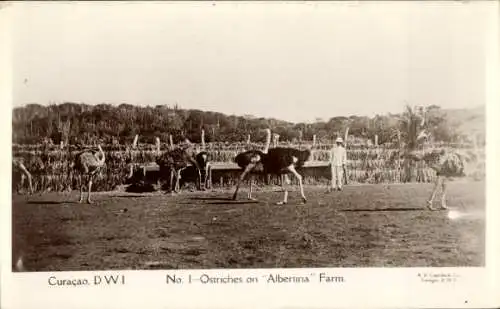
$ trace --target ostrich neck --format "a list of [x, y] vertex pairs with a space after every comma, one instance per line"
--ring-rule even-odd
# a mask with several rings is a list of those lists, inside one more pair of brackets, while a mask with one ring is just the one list
[[268, 129], [266, 139], [266, 143], [264, 148], [263, 153], [268, 153], [269, 147], [270, 147], [271, 139], [271, 131], [269, 130]]
[[105, 161], [105, 155], [101, 148], [100, 147], [99, 151], [101, 155], [101, 159], [98, 159], [98, 161], [100, 166], [104, 165]]
[[133, 164], [130, 164], [129, 169], [129, 173], [128, 178], [132, 178], [134, 170], [133, 168]]

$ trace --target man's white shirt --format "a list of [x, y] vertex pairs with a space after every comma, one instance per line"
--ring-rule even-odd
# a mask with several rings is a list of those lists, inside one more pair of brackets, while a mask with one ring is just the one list
[[344, 147], [340, 146], [336, 146], [332, 148], [330, 158], [330, 162], [332, 165], [333, 166], [341, 166], [346, 164], [346, 151]]

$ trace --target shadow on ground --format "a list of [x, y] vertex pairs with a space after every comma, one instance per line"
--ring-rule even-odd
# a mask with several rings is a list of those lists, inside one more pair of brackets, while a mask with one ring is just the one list
[[[422, 207], [433, 188], [432, 184], [397, 185], [386, 191], [381, 185], [367, 185], [349, 188], [335, 195], [325, 194], [323, 188], [306, 186], [307, 205], [297, 205], [300, 199], [297, 191], [290, 193], [290, 204], [283, 208], [275, 205], [282, 197], [280, 192], [256, 192], [255, 196], [259, 202], [245, 200], [231, 201], [229, 192], [202, 192], [171, 194], [133, 195], [121, 198], [105, 193], [95, 195], [96, 206], [67, 205], [69, 200], [78, 200], [78, 192], [67, 194], [48, 193], [41, 197], [13, 196], [13, 262], [22, 256], [26, 269], [32, 271], [61, 271], [170, 268], [187, 269], [235, 268], [368, 267], [449, 267], [484, 266], [484, 216], [465, 216], [451, 220], [444, 212], [430, 211]], [[462, 213], [485, 213], [484, 183], [449, 183], [448, 202]]]
[[345, 212], [385, 212], [404, 211], [424, 211], [428, 209], [424, 208], [421, 207], [419, 208], [416, 207], [414, 207], [409, 208], [393, 208], [365, 209], [343, 209], [338, 211]]

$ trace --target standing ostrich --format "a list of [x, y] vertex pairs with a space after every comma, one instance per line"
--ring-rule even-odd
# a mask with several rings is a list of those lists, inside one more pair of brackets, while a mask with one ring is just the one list
[[174, 175], [176, 178], [176, 182], [173, 191], [178, 193], [180, 186], [181, 172], [189, 166], [191, 165], [195, 166], [198, 175], [199, 183], [201, 183], [201, 169], [198, 163], [191, 153], [189, 149], [191, 147], [191, 143], [186, 139], [186, 145], [167, 151], [163, 155], [158, 158], [156, 163], [160, 166], [160, 173], [163, 175], [166, 170], [170, 170], [170, 185], [171, 191]]
[[236, 156], [234, 160], [237, 165], [244, 170], [239, 179], [236, 190], [233, 196], [233, 200], [235, 200], [237, 195], [238, 190], [240, 185], [240, 182], [244, 180], [244, 178], [248, 173], [250, 176], [250, 180], [249, 178], [250, 186], [249, 191], [247, 197], [250, 200], [256, 200], [252, 197], [254, 178], [254, 174], [262, 174], [264, 171], [263, 166], [261, 160], [268, 152], [271, 141], [271, 130], [266, 128], [266, 142], [263, 150], [250, 150], [240, 153]]
[[208, 176], [211, 175], [211, 167], [209, 159], [208, 152], [206, 151], [205, 136], [205, 132], [202, 128], [201, 132], [201, 136], [202, 150], [196, 155], [195, 159], [197, 162], [200, 169], [200, 171], [202, 179], [201, 183], [203, 184], [202, 187], [203, 190], [208, 187], [209, 189], [211, 186], [211, 184], [207, 182], [212, 178]]
[[190, 165], [183, 169], [181, 173], [181, 181], [178, 187], [182, 187], [183, 183], [194, 180], [198, 186], [200, 190], [204, 191], [205, 189], [210, 188], [210, 177], [209, 176], [211, 172], [211, 168], [207, 151], [198, 152], [194, 158], [198, 164], [199, 172], [197, 167], [193, 165]]
[[19, 159], [13, 158], [12, 163], [12, 172], [18, 174], [20, 173], [22, 178], [21, 179], [21, 184], [25, 183], [24, 182], [24, 178], [28, 178], [29, 189], [29, 193], [32, 194], [34, 192], [32, 184], [32, 177], [30, 173], [23, 163]]
[[[475, 154], [469, 151], [467, 152], [456, 150], [438, 149], [434, 149], [429, 152], [423, 154], [413, 150], [405, 152], [402, 156], [406, 159], [414, 161], [423, 161], [432, 169], [436, 172], [436, 178], [434, 188], [427, 202], [427, 208], [431, 210], [437, 210], [432, 206], [438, 190], [440, 186], [442, 188], [441, 205], [441, 209], [447, 209], [446, 200], [446, 182], [454, 178], [461, 178], [466, 176], [467, 166], [473, 164], [478, 158], [477, 154]], [[423, 130], [419, 135], [419, 139], [429, 137]]]
[[[74, 164], [75, 171], [79, 174], [78, 176], [80, 184], [80, 196], [79, 203], [83, 202], [83, 190], [84, 184], [82, 178], [87, 177], [88, 179], [88, 192], [87, 203], [91, 204], [91, 192], [92, 180], [94, 176], [102, 170], [105, 165], [105, 155], [100, 145], [97, 146], [99, 151], [97, 154], [90, 151], [84, 151], [77, 154]], [[99, 159], [98, 154], [100, 153], [101, 158]]]
[[[238, 155], [235, 159], [236, 163], [242, 168], [244, 169], [238, 180], [237, 186], [232, 198], [235, 201], [241, 181], [243, 181], [248, 173], [257, 173], [272, 174], [281, 176], [290, 173], [292, 173], [298, 180], [303, 204], [307, 202], [303, 189], [302, 176], [297, 172], [296, 168], [301, 168], [311, 155], [311, 149], [302, 150], [285, 147], [276, 147], [268, 150], [267, 153], [254, 150], [245, 152]], [[283, 201], [277, 203], [278, 205], [282, 205], [288, 203], [288, 191], [284, 180], [281, 185], [284, 192]], [[266, 143], [266, 148], [269, 146]]]

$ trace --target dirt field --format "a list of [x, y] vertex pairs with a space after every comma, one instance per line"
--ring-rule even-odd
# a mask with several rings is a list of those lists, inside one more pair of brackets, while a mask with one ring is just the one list
[[27, 271], [135, 269], [322, 267], [484, 266], [484, 238], [485, 184], [481, 182], [461, 183], [449, 183], [448, 205], [455, 211], [429, 211], [424, 208], [425, 202], [432, 189], [432, 184], [411, 184], [347, 186], [344, 191], [326, 194], [324, 187], [306, 187], [307, 205], [298, 205], [298, 192], [290, 192], [289, 205], [281, 206], [274, 205], [281, 197], [281, 193], [269, 190], [255, 193], [260, 202], [246, 201], [246, 188], [241, 192], [239, 201], [230, 201], [231, 192], [184, 193], [174, 196], [162, 193], [132, 194], [120, 192], [94, 194], [95, 205], [77, 204], [78, 194], [46, 194], [42, 196], [13, 196], [13, 261], [21, 257]]

